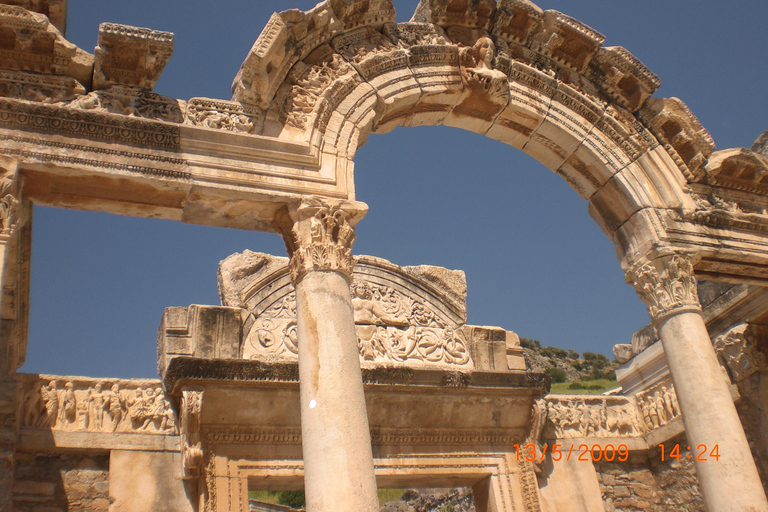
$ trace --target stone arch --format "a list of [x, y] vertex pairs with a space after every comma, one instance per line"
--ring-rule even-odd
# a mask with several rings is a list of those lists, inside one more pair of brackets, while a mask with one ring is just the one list
[[[736, 276], [734, 266], [745, 259], [744, 245], [711, 230], [712, 196], [728, 188], [759, 194], [759, 177], [768, 171], [768, 160], [757, 152], [741, 149], [741, 158], [717, 153], [710, 135], [680, 100], [652, 98], [661, 81], [623, 47], [603, 47], [603, 35], [559, 11], [544, 11], [526, 0], [464, 2], [456, 0], [423, 0], [409, 23], [396, 23], [391, 0], [352, 3], [329, 0], [306, 12], [290, 11], [274, 15], [246, 59], [233, 84], [233, 100], [257, 105], [266, 110], [263, 134], [307, 142], [321, 155], [321, 173], [345, 181], [349, 199], [354, 199], [353, 171], [355, 153], [371, 133], [383, 133], [396, 127], [443, 124], [478, 132], [525, 152], [562, 177], [589, 205], [590, 214], [614, 243], [624, 270], [629, 270], [645, 258], [676, 252], [693, 253], [699, 270], [710, 276], [744, 280], [762, 279], [768, 254], [759, 249], [745, 256], [759, 265]], [[759, 198], [741, 195], [732, 202], [747, 205], [731, 209], [751, 216], [727, 221], [729, 229], [738, 224], [749, 232], [761, 229], [748, 223], [763, 223]], [[737, 186], [718, 177], [722, 174], [746, 176]], [[727, 275], [718, 271], [725, 264]]]

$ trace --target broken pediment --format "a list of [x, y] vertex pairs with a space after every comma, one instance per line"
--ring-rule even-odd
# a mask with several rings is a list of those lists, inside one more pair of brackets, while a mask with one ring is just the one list
[[[518, 336], [499, 327], [471, 326], [466, 323], [466, 280], [463, 272], [434, 266], [399, 266], [373, 256], [358, 256], [350, 289], [361, 364], [366, 368], [401, 366], [415, 368], [472, 371], [517, 371], [526, 369]], [[158, 333], [159, 373], [165, 375], [175, 358], [190, 358], [194, 361], [237, 360], [273, 364], [294, 364], [298, 357], [298, 346], [295, 291], [288, 271], [288, 259], [249, 251], [232, 255], [220, 263], [218, 280], [222, 306], [167, 307]]]
[[[471, 365], [465, 332], [460, 328], [466, 324], [466, 284], [463, 272], [428, 266], [400, 267], [379, 258], [360, 256], [354, 270], [354, 279], [350, 286], [360, 353], [362, 362]], [[223, 305], [244, 308], [246, 317], [243, 326], [242, 359], [296, 358], [298, 354], [295, 293], [288, 274], [287, 259], [247, 251], [229, 257], [221, 263], [219, 282]]]

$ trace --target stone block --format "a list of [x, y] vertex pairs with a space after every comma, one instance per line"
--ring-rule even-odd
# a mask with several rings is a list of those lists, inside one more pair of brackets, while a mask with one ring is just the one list
[[614, 495], [617, 497], [626, 497], [631, 495], [631, 493], [628, 486], [622, 485], [618, 485], [614, 487]]
[[66, 40], [59, 31], [44, 14], [28, 10], [24, 7], [39, 7], [43, 10], [43, 2], [29, 2], [23, 3], [24, 6], [0, 4], [0, 26], [4, 31], [3, 53], [0, 57], [0, 67], [6, 70], [27, 71], [41, 74], [71, 77], [87, 88], [90, 86], [94, 61], [94, 57]]
[[231, 359], [240, 357], [242, 321], [240, 308], [192, 305], [186, 308], [181, 307], [167, 308], [160, 325], [157, 336], [158, 350], [158, 371], [163, 376], [173, 357], [194, 357], [212, 359]]
[[173, 33], [110, 23], [102, 23], [99, 27], [98, 45], [96, 48], [93, 75], [93, 88], [97, 90], [106, 89], [114, 85], [119, 85], [149, 90], [153, 89], [173, 51], [173, 41], [174, 37]]
[[168, 512], [192, 512], [193, 508], [187, 495], [181, 475], [181, 457], [180, 453], [156, 452], [144, 452], [115, 450], [110, 453], [109, 486], [109, 498], [113, 505], [108, 509], [112, 512], [155, 512], [161, 510]]

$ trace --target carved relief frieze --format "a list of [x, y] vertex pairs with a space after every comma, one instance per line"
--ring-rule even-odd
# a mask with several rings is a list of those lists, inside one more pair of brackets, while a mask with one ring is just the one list
[[66, 40], [44, 14], [29, 11], [21, 6], [0, 4], [0, 26], [3, 30], [3, 43], [0, 52], [0, 68], [46, 74], [72, 77], [85, 87], [90, 85], [94, 57]]
[[561, 439], [595, 437], [617, 437], [634, 436], [642, 434], [645, 430], [638, 420], [637, 406], [630, 397], [582, 396], [570, 396], [550, 395], [547, 399], [546, 425], [544, 429], [544, 437], [550, 439]]
[[266, 26], [259, 36], [242, 65], [233, 83], [233, 101], [256, 105], [262, 108], [268, 108], [282, 83], [293, 66], [343, 30], [343, 24], [333, 13], [330, 4], [321, 1], [314, 9], [304, 12], [294, 9], [273, 14]]
[[758, 349], [754, 329], [745, 323], [738, 325], [715, 339], [714, 344], [717, 355], [725, 364], [734, 382], [739, 382], [756, 372], [765, 370], [768, 366], [765, 354]]
[[95, 106], [91, 109], [65, 107], [54, 105], [32, 104], [27, 102], [8, 99], [0, 99], [0, 127], [12, 128], [31, 132], [40, 131], [58, 133], [65, 133], [70, 136], [140, 145], [175, 151], [180, 150], [180, 133], [177, 125], [153, 122], [138, 117], [116, 116], [108, 114]]
[[407, 49], [414, 46], [423, 46], [450, 45], [452, 44], [441, 27], [428, 23], [422, 23], [408, 22], [404, 23], [388, 24], [383, 27], [382, 32], [388, 37], [402, 48]]
[[[469, 354], [463, 334], [447, 324], [423, 301], [408, 296], [392, 287], [370, 283], [356, 278], [351, 284], [352, 300], [360, 355], [363, 362], [377, 362], [400, 363], [409, 361], [430, 364], [465, 366], [470, 364]], [[295, 293], [291, 293], [265, 310], [255, 320], [246, 336], [244, 357], [262, 357], [272, 355], [287, 355], [293, 359], [298, 352]]]
[[[297, 63], [291, 71], [287, 82], [277, 94], [273, 108], [278, 112], [280, 120], [290, 127], [303, 131], [309, 127], [310, 118], [317, 112], [313, 125], [324, 127], [325, 123], [319, 121], [322, 117], [322, 111], [328, 111], [329, 116], [338, 102], [356, 86], [359, 80], [351, 65], [347, 62], [328, 45], [324, 45], [313, 53], [308, 60]], [[338, 100], [333, 99], [338, 95]]]
[[192, 98], [187, 103], [186, 118], [188, 123], [194, 125], [212, 129], [223, 130], [246, 134], [258, 132], [259, 123], [263, 120], [262, 110], [257, 107], [244, 105], [234, 102], [204, 98]]
[[77, 97], [85, 94], [85, 88], [75, 78], [50, 75], [45, 75], [20, 71], [1, 70], [0, 75], [0, 96], [4, 97], [50, 104], [55, 103], [59, 104], [71, 101]]
[[683, 254], [675, 254], [638, 265], [633, 271], [627, 273], [627, 282], [635, 287], [637, 293], [647, 306], [651, 317], [654, 322], [660, 322], [672, 313], [687, 311], [701, 311], [697, 293], [696, 279], [694, 275], [693, 265], [689, 257]]
[[181, 101], [154, 93], [143, 89], [132, 87], [113, 86], [104, 90], [94, 91], [71, 102], [68, 106], [85, 110], [92, 110], [148, 119], [177, 123], [183, 122], [184, 118], [182, 111], [183, 106]]
[[680, 416], [681, 412], [674, 387], [670, 379], [668, 378], [656, 385], [635, 395], [638, 413], [645, 428], [649, 431], [667, 424], [676, 418]]
[[34, 379], [24, 379], [19, 387], [19, 415], [21, 427], [46, 428], [65, 431], [140, 433], [173, 435], [177, 433], [175, 415], [159, 381], [141, 381], [106, 379], [102, 380], [62, 377], [34, 376]]
[[355, 64], [359, 64], [368, 59], [376, 55], [385, 54], [395, 50], [397, 47], [390, 38], [370, 26], [365, 26], [335, 37], [330, 44], [336, 52], [343, 56], [346, 60]]

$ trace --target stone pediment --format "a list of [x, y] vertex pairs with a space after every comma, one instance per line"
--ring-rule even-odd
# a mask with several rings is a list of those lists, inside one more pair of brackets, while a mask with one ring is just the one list
[[[462, 328], [466, 323], [466, 283], [464, 273], [433, 266], [400, 267], [380, 258], [359, 256], [354, 269], [354, 279], [350, 286], [360, 353], [362, 363], [403, 363], [411, 365], [457, 365], [470, 369], [472, 365], [465, 332]], [[288, 273], [288, 259], [247, 251], [230, 256], [219, 265], [219, 288], [223, 305], [244, 308], [242, 357], [246, 359], [296, 359], [298, 351], [297, 341], [295, 292]]]

